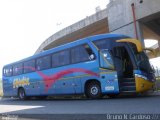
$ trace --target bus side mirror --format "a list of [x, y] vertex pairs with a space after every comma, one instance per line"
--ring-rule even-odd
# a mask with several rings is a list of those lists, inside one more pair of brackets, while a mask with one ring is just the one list
[[157, 57], [156, 51], [152, 48], [146, 48], [142, 49], [147, 53], [147, 51], [150, 51], [154, 57]]
[[109, 50], [107, 49], [103, 50], [101, 50], [99, 51], [100, 63], [100, 67], [103, 68], [110, 69], [114, 69], [114, 66], [112, 58]]

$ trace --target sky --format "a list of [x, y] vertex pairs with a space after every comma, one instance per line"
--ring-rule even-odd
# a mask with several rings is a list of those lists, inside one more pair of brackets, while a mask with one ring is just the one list
[[82, 19], [95, 13], [95, 9], [98, 5], [102, 9], [106, 8], [107, 3], [108, 4], [109, 0], [0, 0], [0, 56], [0, 75], [1, 77], [2, 67], [3, 65], [28, 57], [34, 54], [43, 41], [44, 41], [49, 37], [60, 30]]
[[0, 74], [1, 76], [2, 66], [4, 65], [27, 57], [33, 55], [43, 41], [44, 41], [53, 34], [66, 27], [82, 19], [95, 13], [95, 8], [100, 5], [102, 9], [106, 8], [106, 6], [108, 2], [108, 0], [0, 0], [0, 56]]

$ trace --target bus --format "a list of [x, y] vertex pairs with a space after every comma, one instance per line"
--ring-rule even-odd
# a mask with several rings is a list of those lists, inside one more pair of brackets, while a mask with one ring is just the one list
[[19, 99], [24, 100], [30, 97], [44, 97], [56, 95], [84, 95], [89, 98], [94, 99], [100, 98], [105, 95], [112, 97], [119, 95], [117, 94], [126, 93], [130, 94], [135, 93], [142, 93], [154, 89], [155, 78], [154, 71], [151, 66], [148, 58], [142, 47], [141, 43], [137, 40], [124, 35], [116, 34], [102, 34], [98, 35], [92, 36], [61, 45], [56, 47], [39, 53], [32, 56], [10, 64], [3, 66], [3, 97], [19, 97]]

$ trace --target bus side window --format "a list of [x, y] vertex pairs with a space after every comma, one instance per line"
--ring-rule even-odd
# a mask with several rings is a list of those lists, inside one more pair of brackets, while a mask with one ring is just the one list
[[31, 61], [24, 62], [24, 73], [27, 73], [35, 71], [35, 60], [29, 60]]
[[76, 63], [88, 61], [90, 60], [89, 57], [90, 57], [87, 51], [86, 50], [84, 45], [79, 45], [81, 46], [77, 46], [71, 49], [71, 54], [72, 56], [71, 61], [72, 63]]
[[8, 66], [4, 68], [3, 71], [3, 75], [8, 77], [11, 76], [12, 76], [12, 66]]
[[49, 56], [44, 56], [44, 57], [37, 59], [36, 64], [36, 69], [38, 70], [42, 70], [49, 69], [51, 66], [51, 57]]
[[86, 44], [85, 46], [84, 44], [84, 46], [86, 50], [89, 55], [89, 59], [92, 60], [94, 60], [96, 58], [94, 53], [90, 47], [88, 47], [90, 46]]
[[106, 49], [107, 47], [106, 41], [107, 43], [106, 39], [104, 39], [100, 40], [94, 41], [94, 43], [98, 48], [99, 49]]
[[97, 40], [93, 42], [98, 49], [107, 49], [111, 48], [112, 44], [109, 42], [114, 38], [106, 38], [108, 39], [104, 38], [106, 39]]
[[53, 54], [52, 57], [52, 67], [57, 67], [66, 65], [70, 64], [70, 51], [68, 50], [64, 50]]
[[13, 68], [13, 75], [19, 75], [23, 73], [23, 66], [22, 68], [23, 64], [21, 63], [14, 65]]
[[59, 61], [60, 65], [61, 66], [70, 64], [70, 54], [69, 50], [63, 50], [65, 51], [60, 51], [59, 54], [59, 60], [60, 62]]

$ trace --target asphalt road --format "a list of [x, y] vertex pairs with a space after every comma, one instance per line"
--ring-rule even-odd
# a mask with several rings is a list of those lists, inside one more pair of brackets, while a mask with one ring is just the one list
[[[43, 118], [47, 118], [49, 119], [53, 117], [56, 119], [58, 119], [62, 117], [64, 119], [73, 119], [80, 120], [87, 119], [87, 116], [95, 118], [100, 118], [99, 115], [102, 114], [106, 115], [107, 114], [155, 114], [159, 114], [160, 112], [160, 94], [153, 94], [155, 95], [141, 96], [136, 97], [134, 96], [130, 97], [126, 96], [127, 97], [111, 98], [106, 98], [98, 100], [81, 99], [75, 98], [77, 99], [57, 99], [37, 100], [29, 100], [23, 101], [16, 99], [6, 98], [0, 99], [0, 112], [3, 116], [18, 117], [20, 118], [21, 116], [26, 118], [35, 117]], [[81, 117], [81, 119], [77, 119]], [[29, 116], [31, 117], [26, 117]], [[78, 118], [76, 117], [79, 116]]]

